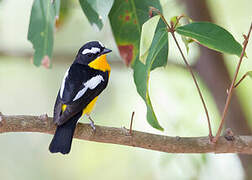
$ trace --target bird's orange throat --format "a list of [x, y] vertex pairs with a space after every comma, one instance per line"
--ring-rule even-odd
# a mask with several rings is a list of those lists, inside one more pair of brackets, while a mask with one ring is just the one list
[[89, 66], [90, 67], [97, 70], [104, 71], [104, 72], [109, 71], [110, 73], [111, 68], [106, 59], [106, 54], [102, 55], [97, 58], [88, 64]]

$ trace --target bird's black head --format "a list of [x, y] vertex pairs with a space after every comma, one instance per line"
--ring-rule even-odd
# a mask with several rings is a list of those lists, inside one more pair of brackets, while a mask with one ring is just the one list
[[104, 54], [106, 54], [112, 51], [112, 50], [105, 48], [103, 44], [101, 42], [97, 41], [92, 41], [87, 43], [80, 48], [76, 57], [75, 62], [76, 63], [87, 65], [98, 57]]

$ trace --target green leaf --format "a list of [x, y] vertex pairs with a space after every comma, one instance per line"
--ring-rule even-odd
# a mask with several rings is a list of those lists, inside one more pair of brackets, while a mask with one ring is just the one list
[[[56, 3], [55, 0], [52, 2], [55, 3], [54, 6], [53, 6], [55, 10], [55, 14], [56, 18], [60, 18], [58, 17], [60, 13], [61, 0], [56, 1]], [[65, 0], [62, 0], [63, 1]]]
[[248, 71], [246, 74], [251, 78], [252, 78], [252, 71]]
[[[139, 59], [140, 40], [141, 34], [142, 25], [149, 19], [149, 7], [154, 7], [161, 10], [161, 6], [159, 0], [153, 0], [149, 1], [141, 0], [115, 0], [115, 1], [109, 15], [112, 31], [118, 47], [121, 56], [124, 60], [127, 65], [131, 65], [134, 71], [134, 79], [136, 86], [138, 92], [145, 102], [147, 107], [147, 120], [151, 126], [157, 129], [164, 130], [159, 124], [156, 117], [152, 107], [148, 91], [148, 87], [150, 71], [155, 68], [166, 64], [167, 57], [161, 55], [166, 48], [158, 53], [154, 53], [154, 51], [149, 49], [149, 52], [146, 60], [146, 64], [143, 64]], [[152, 49], [158, 38], [154, 36], [151, 46]], [[157, 31], [161, 27], [158, 25], [159, 28], [155, 30]], [[166, 54], [167, 56], [168, 47], [166, 50]], [[168, 46], [168, 39], [167, 41], [167, 48]], [[165, 24], [160, 24], [163, 26]]]
[[152, 70], [158, 67], [164, 66], [167, 64], [168, 52], [168, 34], [166, 30], [165, 25], [161, 19], [160, 18], [150, 47], [148, 51], [149, 51], [146, 61], [146, 63], [144, 64], [138, 60], [136, 61], [134, 69], [134, 79], [137, 89], [138, 92], [145, 102], [147, 107], [147, 120], [150, 125], [155, 128], [160, 130], [164, 130], [163, 129], [158, 122], [152, 106], [148, 89], [149, 85], [149, 79], [151, 70]]
[[146, 63], [146, 59], [148, 55], [149, 49], [151, 45], [158, 22], [159, 22], [160, 16], [156, 15], [158, 16], [155, 16], [150, 19], [143, 24], [142, 29], [141, 37], [140, 42], [140, 61], [144, 64]]
[[142, 26], [149, 18], [149, 7], [151, 6], [157, 8], [161, 10], [161, 6], [159, 0], [152, 0], [148, 1], [142, 0], [115, 0], [115, 1], [109, 14], [109, 17], [113, 34], [115, 39], [121, 56], [124, 60], [127, 66], [128, 64], [133, 66], [135, 61], [139, 59], [139, 52], [141, 32]]
[[177, 18], [179, 17], [177, 16], [172, 16], [174, 17], [170, 18], [170, 22], [174, 23], [172, 24], [177, 24], [178, 22]]
[[55, 18], [60, 2], [60, 0], [55, 0], [52, 4], [51, 0], [34, 0], [31, 12], [29, 28], [28, 33], [28, 39], [33, 45], [33, 47], [35, 51], [33, 59], [34, 59], [34, 63], [36, 66], [40, 66], [41, 64], [48, 68], [49, 66], [50, 68], [50, 59], [52, 58], [53, 46], [53, 38], [54, 30]]
[[186, 48], [188, 54], [189, 50], [189, 44], [193, 42], [194, 42], [193, 39], [183, 36], [181, 36], [181, 38]]
[[59, 0], [61, 1], [60, 4], [60, 8], [58, 9], [58, 13], [56, 13], [56, 27], [57, 29], [62, 27], [63, 23], [64, 25], [67, 19], [68, 19], [71, 14], [71, 10], [73, 9], [69, 8], [70, 7], [73, 5], [73, 1], [65, 0]]
[[81, 6], [83, 11], [87, 17], [91, 25], [97, 29], [101, 30], [106, 21], [108, 15], [113, 4], [114, 0], [79, 0]]
[[240, 56], [242, 51], [242, 47], [227, 30], [215, 24], [208, 22], [194, 22], [189, 24], [176, 28], [176, 32], [180, 34], [181, 35], [189, 37], [195, 40], [201, 44], [211, 49], [221, 52], [225, 53], [234, 54], [238, 56]]

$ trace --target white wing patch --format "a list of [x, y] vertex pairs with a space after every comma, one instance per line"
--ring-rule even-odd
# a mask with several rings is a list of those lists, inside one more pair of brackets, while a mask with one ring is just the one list
[[68, 75], [69, 69], [71, 68], [68, 68], [66, 72], [62, 81], [60, 92], [60, 97], [63, 98], [63, 94], [65, 86], [65, 82], [66, 78]]
[[73, 100], [74, 101], [82, 97], [87, 90], [89, 87], [89, 89], [93, 89], [97, 87], [101, 82], [102, 81], [104, 81], [103, 77], [100, 75], [96, 75], [98, 76], [93, 77], [86, 82], [84, 84], [84, 88], [79, 91]]
[[101, 45], [100, 46], [104, 48], [104, 45], [99, 41], [97, 42]]
[[84, 55], [88, 53], [96, 54], [96, 53], [101, 51], [100, 48], [93, 47], [90, 49], [84, 49], [82, 52], [83, 56]]

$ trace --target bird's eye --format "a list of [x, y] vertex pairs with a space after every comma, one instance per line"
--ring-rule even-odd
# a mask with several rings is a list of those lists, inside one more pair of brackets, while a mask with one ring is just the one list
[[92, 53], [88, 53], [87, 55], [88, 57], [92, 57], [93, 54]]

